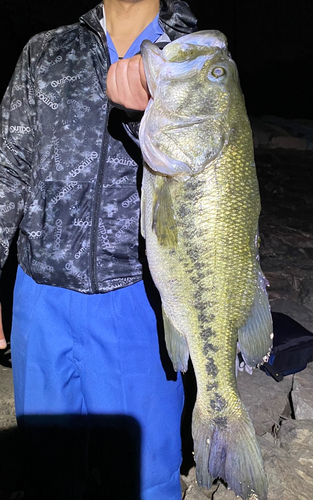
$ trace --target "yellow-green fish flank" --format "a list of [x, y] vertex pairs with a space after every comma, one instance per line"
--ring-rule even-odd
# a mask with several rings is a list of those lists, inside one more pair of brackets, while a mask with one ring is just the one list
[[271, 349], [272, 327], [264, 277], [260, 268], [258, 253], [258, 220], [260, 209], [259, 191], [254, 162], [252, 136], [235, 65], [228, 52], [225, 37], [217, 31], [204, 31], [185, 36], [169, 44], [161, 51], [149, 42], [143, 42], [142, 51], [148, 83], [152, 97], [141, 124], [140, 141], [145, 161], [142, 191], [142, 233], [145, 238], [150, 271], [161, 296], [167, 348], [176, 370], [186, 371], [190, 353], [197, 381], [197, 397], [193, 417], [193, 434], [198, 484], [209, 488], [213, 478], [222, 477], [237, 494], [246, 500], [252, 495], [261, 500], [267, 499], [267, 483], [261, 455], [250, 419], [241, 401], [236, 385], [235, 366], [237, 340], [245, 361], [252, 366], [260, 365]]

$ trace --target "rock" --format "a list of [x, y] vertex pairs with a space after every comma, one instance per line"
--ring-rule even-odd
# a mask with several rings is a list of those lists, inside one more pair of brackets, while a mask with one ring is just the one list
[[236, 496], [234, 492], [226, 488], [226, 486], [221, 483], [220, 483], [215, 493], [213, 494], [212, 499], [213, 500], [237, 500], [241, 497]]
[[213, 493], [217, 490], [217, 485], [213, 485], [211, 489], [209, 490], [202, 488], [197, 485], [196, 476], [196, 468], [192, 467], [189, 472], [187, 476], [183, 475], [181, 476], [182, 488], [183, 494], [185, 490], [183, 497], [184, 500], [198, 500], [211, 499]]
[[300, 303], [299, 299], [295, 298], [291, 298], [286, 296], [286, 298], [277, 297], [273, 297], [270, 301], [271, 308], [273, 311], [280, 312], [289, 316], [296, 321], [306, 328], [310, 331], [313, 331], [313, 312], [305, 307]]
[[12, 369], [4, 367], [0, 365], [0, 385], [1, 389], [0, 396], [0, 406], [1, 410], [0, 415], [0, 430], [9, 429], [17, 426], [16, 422], [14, 402], [13, 390]]
[[276, 440], [275, 433], [267, 433], [262, 436], [263, 439], [268, 441], [272, 444], [275, 444], [276, 442]]
[[313, 128], [311, 123], [304, 123], [300, 120], [289, 120], [274, 116], [269, 115], [260, 118], [250, 117], [250, 122], [252, 127], [254, 143], [255, 147], [293, 149], [300, 151], [304, 151], [308, 149], [312, 149], [313, 139]]
[[309, 363], [306, 369], [294, 375], [294, 379], [293, 390], [291, 395], [295, 417], [298, 420], [308, 419], [312, 419], [313, 423], [313, 363]]
[[192, 485], [188, 487], [188, 488], [185, 495], [184, 500], [205, 500], [212, 499], [212, 493], [216, 490], [216, 486], [212, 491], [212, 487], [210, 490], [206, 490], [197, 486], [198, 485]]
[[304, 451], [308, 451], [312, 459], [311, 461], [313, 466], [313, 442], [311, 438], [313, 434], [313, 420], [302, 420], [286, 419], [282, 424], [280, 430], [278, 434], [278, 442], [279, 446], [289, 452], [294, 449], [297, 448], [300, 454]]
[[[313, 444], [311, 440], [313, 429], [313, 421], [303, 421], [299, 422], [290, 419], [283, 422], [279, 434], [279, 438], [274, 445], [266, 439], [262, 438], [258, 438], [264, 460], [267, 477], [269, 486], [268, 491], [268, 500], [312, 500], [313, 476]], [[223, 484], [220, 484], [217, 490], [213, 495], [212, 500], [234, 500], [239, 498], [231, 491], [227, 490]]]
[[193, 467], [189, 470], [187, 477], [186, 475], [181, 475], [181, 478], [184, 483], [186, 487], [186, 489], [191, 485], [195, 485], [197, 484], [196, 477], [196, 469], [197, 468]]
[[261, 438], [259, 440], [265, 463], [265, 467], [269, 483], [269, 491], [268, 500], [288, 500], [292, 499], [299, 500], [312, 500], [313, 476], [313, 443], [311, 438], [313, 430], [313, 421], [297, 421], [289, 419], [282, 422], [281, 428], [278, 434], [277, 444], [273, 445]]
[[254, 146], [257, 147], [268, 147], [271, 138], [272, 132], [271, 128], [269, 127], [261, 121], [254, 117], [250, 117], [250, 122], [252, 127]]
[[301, 464], [293, 454], [294, 450], [290, 454], [276, 446], [267, 444], [266, 450], [262, 449], [264, 451], [265, 467], [269, 483], [268, 500], [288, 500], [292, 499], [299, 500], [312, 500], [312, 494], [313, 480], [311, 467], [306, 467]]
[[[268, 291], [271, 305], [273, 310], [287, 314], [311, 331], [313, 331], [313, 304], [312, 300], [313, 266], [313, 223], [312, 219], [313, 199], [311, 192], [312, 180], [312, 168], [313, 152], [288, 149], [267, 149], [259, 147], [255, 152], [256, 162], [260, 188], [262, 210], [260, 220], [260, 229], [261, 245], [260, 250], [261, 266], [270, 283]], [[273, 125], [267, 122], [267, 131]], [[285, 121], [277, 124], [286, 127]], [[260, 123], [257, 123], [258, 128], [262, 128]]]
[[313, 279], [304, 279], [301, 284], [300, 292], [299, 294], [301, 302], [303, 306], [309, 309], [313, 312]]
[[307, 141], [303, 138], [291, 137], [281, 136], [277, 136], [271, 138], [269, 145], [270, 148], [280, 148], [289, 149], [306, 150], [307, 148]]
[[255, 429], [257, 435], [261, 436], [267, 433], [271, 433], [274, 426], [279, 425], [280, 419], [288, 403], [288, 397], [292, 387], [292, 376], [285, 377], [281, 382], [277, 383], [273, 378], [266, 375], [263, 371], [256, 369], [251, 376], [245, 372], [239, 372], [237, 381], [239, 392], [253, 422]]

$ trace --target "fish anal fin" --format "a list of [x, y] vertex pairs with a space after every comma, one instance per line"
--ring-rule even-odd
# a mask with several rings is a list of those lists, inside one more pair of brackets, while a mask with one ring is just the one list
[[258, 283], [256, 288], [254, 300], [246, 323], [238, 330], [238, 338], [239, 348], [246, 364], [253, 367], [260, 365], [266, 361], [271, 351], [273, 339], [273, 331], [272, 318], [266, 290], [266, 281], [261, 271], [258, 272]]
[[167, 178], [162, 178], [158, 184], [154, 194], [153, 211], [152, 228], [156, 235], [160, 245], [166, 247], [175, 248], [177, 244], [177, 228], [174, 216], [171, 193], [169, 188]]
[[259, 500], [266, 500], [268, 485], [262, 457], [251, 420], [244, 409], [238, 420], [233, 419], [230, 423], [225, 417], [219, 417], [222, 423], [210, 422], [201, 419], [201, 414], [196, 403], [194, 410], [192, 427], [193, 431], [197, 481], [200, 486], [210, 488], [213, 479], [222, 478], [233, 492], [244, 500], [255, 498]]
[[187, 341], [185, 336], [178, 331], [174, 326], [168, 317], [163, 308], [162, 310], [163, 316], [163, 320], [165, 336], [165, 340], [168, 353], [173, 365], [175, 371], [186, 372], [188, 368], [189, 352]]

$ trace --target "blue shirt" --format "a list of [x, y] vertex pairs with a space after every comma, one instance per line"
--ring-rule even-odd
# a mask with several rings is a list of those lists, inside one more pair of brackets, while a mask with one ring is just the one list
[[[153, 43], [157, 41], [163, 33], [163, 31], [159, 23], [159, 14], [154, 18], [154, 19], [142, 32], [134, 41], [125, 54], [123, 58], [129, 58], [135, 55], [140, 52], [140, 46], [143, 40], [148, 39]], [[119, 60], [118, 55], [112, 40], [108, 32], [106, 33], [110, 59], [112, 64]]]

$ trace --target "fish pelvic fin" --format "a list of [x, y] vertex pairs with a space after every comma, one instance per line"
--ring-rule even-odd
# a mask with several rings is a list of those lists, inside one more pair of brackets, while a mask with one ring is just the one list
[[258, 272], [258, 282], [254, 299], [248, 318], [244, 326], [239, 329], [238, 334], [238, 338], [239, 348], [246, 364], [253, 367], [258, 366], [267, 361], [272, 347], [273, 337], [273, 329], [272, 318], [266, 290], [266, 280], [260, 269]]
[[174, 326], [167, 315], [162, 307], [164, 329], [165, 335], [165, 340], [168, 353], [173, 365], [175, 372], [179, 371], [184, 373], [188, 370], [189, 350], [187, 342], [185, 335], [181, 334]]
[[168, 184], [168, 179], [163, 177], [159, 178], [158, 186], [155, 192], [153, 204], [153, 213], [152, 228], [158, 239], [159, 244], [166, 247], [175, 248], [177, 244], [177, 228], [174, 217], [171, 193]]
[[201, 420], [200, 413], [196, 404], [193, 417], [193, 431], [197, 481], [200, 486], [210, 488], [213, 479], [220, 478], [224, 480], [230, 489], [244, 500], [255, 498], [259, 500], [267, 500], [268, 485], [262, 457], [251, 420], [245, 410], [239, 421], [228, 422], [222, 417], [211, 424]]

